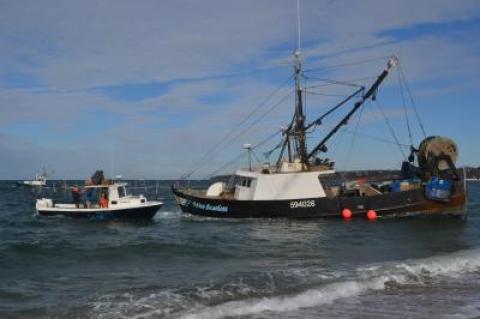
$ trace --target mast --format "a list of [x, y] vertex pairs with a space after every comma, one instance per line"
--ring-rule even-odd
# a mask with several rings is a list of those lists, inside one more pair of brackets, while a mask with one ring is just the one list
[[303, 111], [302, 91], [301, 87], [302, 65], [302, 57], [300, 44], [301, 44], [300, 32], [301, 28], [300, 15], [300, 0], [297, 0], [297, 48], [294, 54], [295, 63], [294, 67], [295, 73], [295, 119], [294, 136], [295, 140], [296, 154], [302, 163], [306, 164], [307, 156], [307, 150], [305, 132], [305, 119]]

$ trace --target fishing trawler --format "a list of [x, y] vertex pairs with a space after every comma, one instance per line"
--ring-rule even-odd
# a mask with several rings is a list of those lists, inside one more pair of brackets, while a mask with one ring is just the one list
[[[417, 212], [440, 212], [453, 208], [462, 208], [466, 200], [466, 187], [465, 180], [457, 171], [455, 163], [459, 155], [457, 145], [449, 138], [437, 136], [425, 137], [417, 147], [410, 145], [410, 156], [402, 163], [401, 177], [380, 182], [368, 181], [343, 181], [335, 185], [327, 182], [335, 172], [334, 163], [318, 154], [328, 152], [327, 144], [336, 133], [349, 122], [368, 100], [375, 100], [381, 84], [398, 63], [397, 57], [392, 56], [383, 70], [368, 88], [362, 86], [308, 125], [304, 113], [302, 78], [302, 57], [299, 44], [294, 54], [295, 99], [294, 116], [287, 128], [283, 130], [280, 154], [275, 165], [263, 165], [257, 168], [238, 169], [234, 174], [230, 184], [220, 181], [214, 182], [206, 189], [195, 189], [177, 184], [171, 187], [178, 204], [183, 212], [201, 216], [234, 218], [257, 217], [292, 217], [296, 218], [323, 217], [379, 216]], [[327, 116], [352, 102], [352, 106], [346, 115], [311, 149], [307, 149], [306, 140], [307, 130], [314, 126], [319, 126]], [[252, 146], [247, 144], [246, 149], [251, 150]]]
[[[76, 185], [72, 189], [72, 195], [78, 194], [73, 203], [54, 203], [52, 199], [46, 198], [41, 198], [36, 200], [36, 211], [39, 216], [64, 216], [74, 218], [83, 218], [97, 220], [141, 219], [144, 220], [152, 219], [158, 210], [163, 206], [163, 202], [159, 201], [148, 201], [144, 195], [135, 196], [127, 194], [127, 183], [118, 181], [112, 182], [103, 180], [103, 172], [101, 178], [91, 178], [101, 181], [91, 183], [83, 188], [85, 201], [81, 203], [79, 194], [80, 190]], [[94, 177], [99, 175], [97, 172]]]

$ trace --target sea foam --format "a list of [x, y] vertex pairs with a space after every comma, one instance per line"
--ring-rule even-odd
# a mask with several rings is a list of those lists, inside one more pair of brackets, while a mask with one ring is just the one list
[[360, 267], [353, 271], [352, 279], [331, 283], [320, 287], [307, 290], [297, 294], [271, 297], [255, 298], [237, 301], [231, 301], [211, 306], [205, 306], [194, 308], [183, 314], [178, 314], [178, 318], [192, 319], [221, 318], [229, 316], [242, 316], [259, 314], [265, 312], [280, 313], [331, 303], [339, 299], [360, 295], [371, 290], [382, 290], [387, 288], [391, 285], [420, 284], [427, 280], [434, 280], [440, 277], [458, 277], [465, 273], [480, 270], [480, 249], [474, 249], [425, 259], [411, 260], [400, 263], [387, 263], [379, 265], [373, 265], [366, 267]]

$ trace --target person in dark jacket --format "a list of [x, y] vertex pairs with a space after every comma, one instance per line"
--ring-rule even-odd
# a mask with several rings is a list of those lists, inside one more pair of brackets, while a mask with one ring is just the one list
[[80, 191], [77, 185], [76, 185], [72, 187], [71, 192], [74, 205], [75, 203], [76, 208], [79, 208], [80, 204], [80, 202], [81, 196]]

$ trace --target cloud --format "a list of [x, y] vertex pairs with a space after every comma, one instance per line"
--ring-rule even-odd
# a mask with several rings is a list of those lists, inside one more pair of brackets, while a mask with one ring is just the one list
[[[82, 174], [99, 166], [108, 166], [113, 152], [119, 169], [128, 177], [176, 177], [201, 158], [205, 151], [213, 147], [246, 116], [258, 108], [254, 116], [242, 126], [223, 150], [208, 160], [205, 171], [236, 155], [244, 142], [254, 143], [268, 136], [291, 119], [293, 98], [289, 98], [267, 113], [292, 87], [285, 88], [266, 105], [259, 107], [261, 101], [291, 75], [292, 67], [290, 55], [295, 43], [295, 1], [284, 0], [240, 1], [143, 1], [104, 1], [73, 2], [51, 1], [4, 2], [0, 11], [0, 132], [9, 137], [0, 150], [13, 163], [24, 155], [24, 159], [10, 174], [23, 175], [37, 168], [42, 157], [64, 169], [62, 176], [76, 176], [79, 171], [68, 170], [67, 160], [74, 167], [81, 167]], [[387, 60], [371, 58], [398, 54], [422, 113], [429, 117], [443, 105], [444, 119], [455, 116], [442, 100], [459, 93], [474, 100], [480, 64], [478, 39], [480, 7], [476, 1], [418, 1], [324, 1], [304, 0], [302, 4], [302, 34], [305, 68], [322, 70], [306, 74], [308, 85], [323, 77], [346, 80], [379, 74]], [[396, 88], [396, 74], [391, 74], [379, 94], [391, 108], [388, 114], [394, 122], [401, 118], [397, 113], [399, 102]], [[336, 101], [331, 96], [307, 96], [307, 116], [316, 117]], [[375, 131], [376, 115], [366, 112], [362, 129]], [[332, 69], [328, 67], [359, 60], [373, 60], [367, 63]], [[328, 87], [320, 91], [329, 94], [347, 94], [348, 90]], [[60, 154], [65, 160], [51, 158], [50, 151]], [[265, 115], [261, 125], [252, 125], [260, 115]], [[16, 143], [30, 145], [21, 150], [12, 147]], [[366, 86], [372, 81], [368, 78], [357, 82]], [[366, 156], [374, 147], [366, 147], [362, 154]], [[238, 134], [250, 126], [250, 131], [242, 135]], [[388, 162], [381, 157], [375, 164]]]
[[[270, 2], [253, 3], [232, 1], [212, 1], [207, 4], [196, 1], [167, 1], [160, 3], [156, 1], [145, 1], [140, 4], [126, 1], [93, 1], [69, 3], [55, 1], [43, 3], [32, 1], [27, 4], [10, 4], [0, 17], [2, 28], [7, 35], [2, 44], [9, 48], [11, 60], [15, 60], [18, 54], [26, 51], [28, 60], [35, 60], [35, 67], [30, 70], [35, 77], [50, 87], [76, 89], [130, 82], [142, 82], [154, 79], [165, 81], [173, 79], [205, 76], [230, 67], [234, 63], [245, 63], [259, 52], [258, 47], [268, 48], [281, 38], [279, 31], [285, 31], [285, 24], [280, 22], [288, 15], [285, 5], [274, 5]], [[29, 44], [32, 38], [43, 39], [45, 44], [39, 47], [34, 43]], [[16, 52], [17, 42], [26, 43]]]

